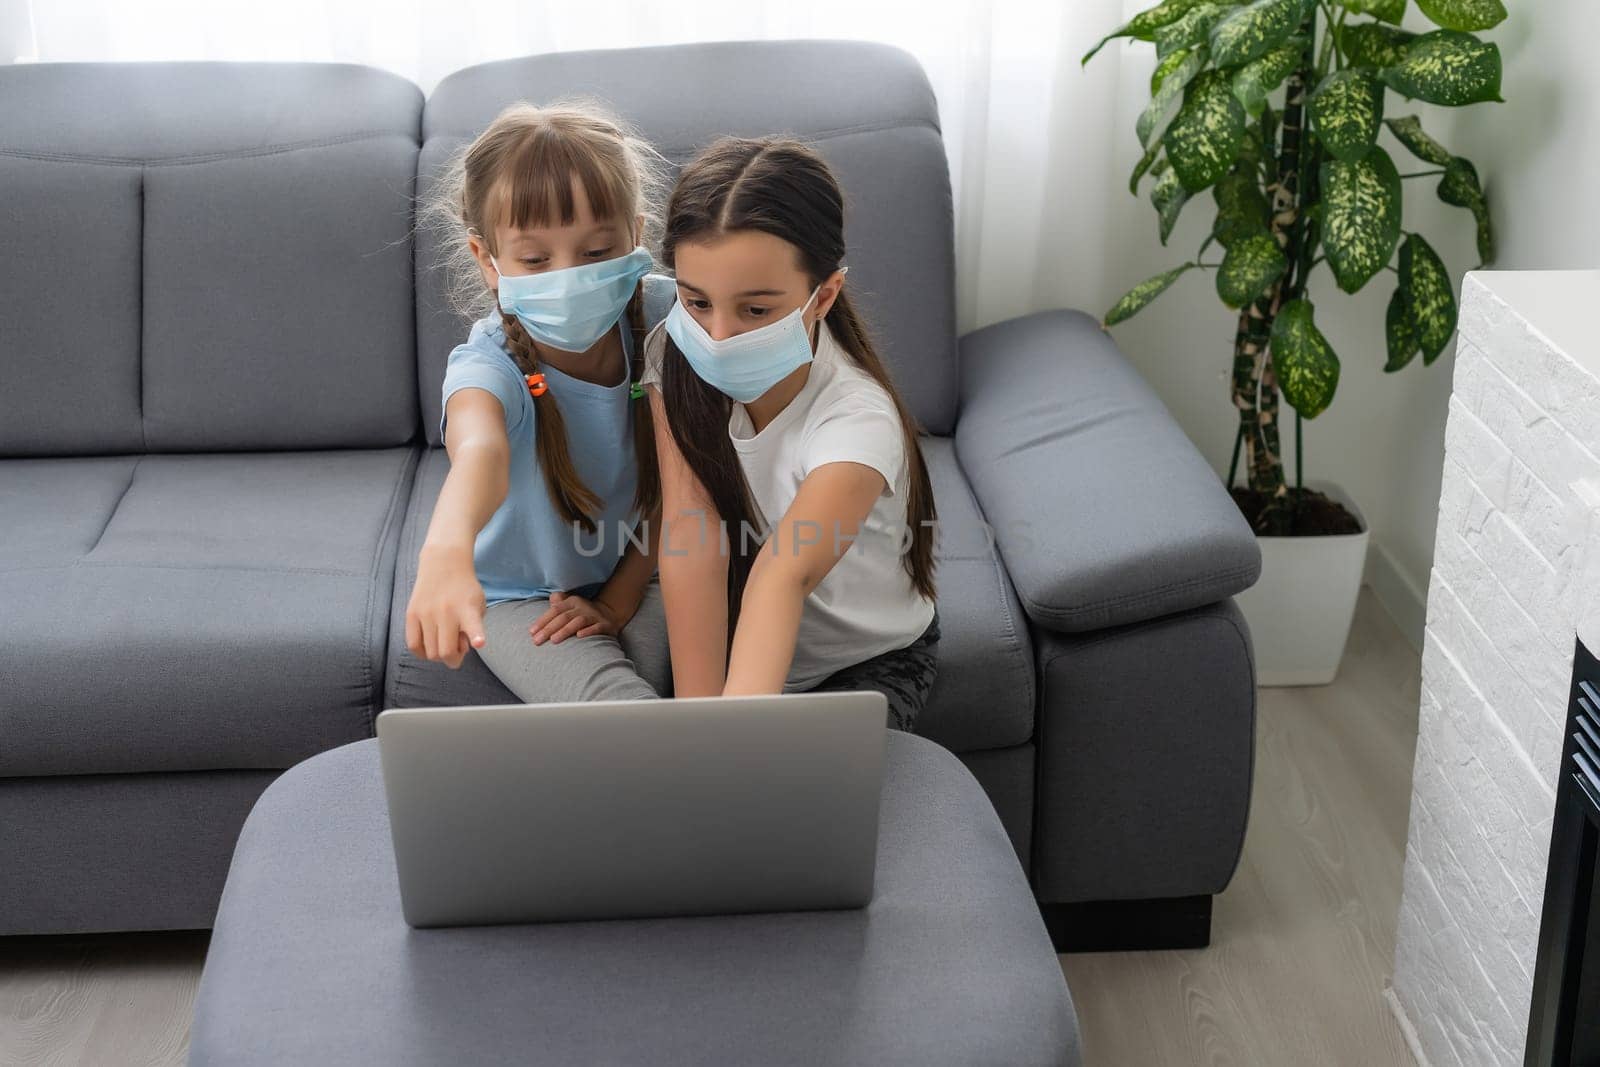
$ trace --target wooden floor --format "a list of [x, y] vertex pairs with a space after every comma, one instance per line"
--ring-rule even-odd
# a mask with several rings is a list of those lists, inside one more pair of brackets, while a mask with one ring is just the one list
[[[1241, 867], [1230, 888], [1217, 900], [1212, 947], [1203, 951], [1069, 956], [1061, 960], [1080, 1015], [1089, 1067], [1165, 1067], [1169, 1065], [1349, 1065], [1410, 1067], [1411, 1061], [1381, 993], [1391, 969], [1416, 727], [1418, 658], [1367, 590], [1363, 592], [1342, 673], [1331, 687], [1261, 691], [1255, 794]], [[75, 938], [0, 938], [0, 1065], [110, 1064], [180, 1064], [187, 1050], [189, 1016], [207, 940], [203, 933]]]
[[1241, 865], [1231, 885], [1215, 902], [1212, 946], [1198, 951], [1063, 956], [1062, 963], [1080, 1018], [1088, 1067], [1211, 1065], [1411, 1067], [1413, 1062], [1381, 993], [1392, 969], [1417, 724], [1420, 660], [1368, 589], [1364, 588], [1339, 678], [1329, 687], [1260, 690], [1255, 788]]

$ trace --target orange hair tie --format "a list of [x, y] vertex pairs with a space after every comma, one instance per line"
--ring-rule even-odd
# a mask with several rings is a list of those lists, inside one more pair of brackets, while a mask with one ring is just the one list
[[526, 382], [528, 386], [530, 394], [534, 397], [542, 396], [548, 389], [543, 373], [534, 373], [526, 376]]

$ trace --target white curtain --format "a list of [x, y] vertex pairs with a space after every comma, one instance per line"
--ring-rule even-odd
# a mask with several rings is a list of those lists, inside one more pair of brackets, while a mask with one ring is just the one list
[[938, 99], [956, 198], [959, 324], [963, 330], [1032, 310], [1065, 305], [1100, 311], [1132, 280], [1116, 239], [1134, 217], [1142, 221], [1136, 244], [1148, 245], [1148, 226], [1123, 188], [1136, 155], [1131, 122], [1146, 95], [1140, 84], [1149, 68], [1148, 47], [1135, 54], [1110, 47], [1085, 71], [1078, 59], [1097, 39], [1142, 5], [1128, 0], [1057, 0], [1045, 3], [961, 0], [879, 3], [868, 0], [688, 0], [680, 3], [552, 0], [250, 0], [0, 0], [0, 59], [21, 61], [182, 60], [306, 60], [356, 62], [393, 70], [429, 90], [447, 73], [469, 64], [539, 52], [735, 39], [844, 38], [883, 41], [903, 47], [922, 61]]

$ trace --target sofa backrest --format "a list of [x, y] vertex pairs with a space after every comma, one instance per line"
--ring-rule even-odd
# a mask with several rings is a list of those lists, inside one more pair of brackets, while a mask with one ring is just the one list
[[397, 76], [351, 64], [26, 64], [0, 68], [0, 456], [390, 446], [414, 440], [417, 421], [411, 211], [422, 102], [418, 87]]
[[[639, 130], [677, 167], [718, 136], [793, 135], [814, 144], [837, 173], [845, 193], [850, 293], [864, 312], [902, 393], [925, 429], [948, 434], [954, 425], [957, 393], [952, 214], [948, 171], [932, 89], [914, 57], [890, 46], [842, 41], [727, 42], [541, 55], [480, 65], [453, 73], [439, 84], [425, 106], [418, 186], [423, 197], [451, 157], [487, 126], [503, 107], [520, 99], [543, 104], [574, 94], [601, 99]], [[419, 382], [425, 434], [437, 445], [442, 377], [450, 350], [466, 337], [467, 326], [449, 307], [434, 234], [418, 232], [417, 322]]]

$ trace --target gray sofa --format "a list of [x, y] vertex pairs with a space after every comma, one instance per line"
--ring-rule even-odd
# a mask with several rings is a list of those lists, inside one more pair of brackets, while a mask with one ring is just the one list
[[446, 158], [509, 101], [588, 93], [608, 100], [677, 164], [717, 134], [793, 133], [819, 145], [847, 188], [851, 283], [922, 425], [940, 513], [941, 678], [918, 729], [966, 762], [996, 805], [1061, 947], [1203, 943], [1211, 899], [1231, 878], [1243, 836], [1252, 773], [1254, 680], [1248, 632], [1230, 597], [1255, 581], [1259, 548], [1216, 477], [1090, 316], [1044, 311], [956, 337], [951, 197], [933, 94], [915, 60], [891, 47], [845, 42], [771, 42], [546, 55], [474, 67], [446, 77], [429, 99], [402, 78], [358, 66], [294, 64], [27, 65], [0, 70], [0, 935], [209, 927], [239, 828], [255, 799], [280, 772], [311, 755], [369, 735], [382, 707], [516, 701], [474, 656], [457, 672], [409, 656], [402, 622], [421, 538], [448, 465], [437, 434], [442, 367], [466, 327], [446, 307], [428, 235], [413, 232], [413, 204]]

